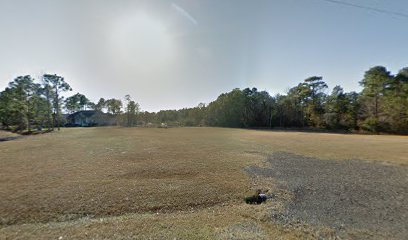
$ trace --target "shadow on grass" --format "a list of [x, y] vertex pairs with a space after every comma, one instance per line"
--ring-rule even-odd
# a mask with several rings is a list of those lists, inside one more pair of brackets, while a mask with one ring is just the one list
[[284, 152], [277, 152], [268, 157], [269, 168], [252, 167], [246, 170], [252, 175], [271, 178], [276, 180], [279, 188], [292, 192], [293, 198], [286, 203], [286, 209], [283, 213], [275, 214], [271, 213], [271, 219], [283, 224], [299, 221], [314, 226], [327, 226], [341, 232], [353, 229], [369, 230], [378, 234], [384, 234], [401, 239], [408, 237], [408, 192], [408, 167], [389, 165], [373, 162], [357, 160], [322, 160]]

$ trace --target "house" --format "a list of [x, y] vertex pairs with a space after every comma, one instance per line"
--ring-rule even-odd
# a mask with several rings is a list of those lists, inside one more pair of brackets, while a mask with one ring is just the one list
[[103, 113], [102, 111], [90, 110], [82, 110], [84, 111], [79, 111], [74, 113], [67, 116], [67, 122], [66, 126], [71, 126], [69, 127], [77, 126], [84, 127], [97, 126], [101, 126], [116, 125], [116, 120], [115, 116], [111, 114]]

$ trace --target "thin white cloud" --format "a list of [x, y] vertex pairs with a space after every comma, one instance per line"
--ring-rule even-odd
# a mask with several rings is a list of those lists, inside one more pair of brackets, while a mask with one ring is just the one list
[[188, 19], [189, 21], [195, 25], [199, 24], [198, 23], [197, 20], [193, 17], [184, 9], [178, 5], [173, 2], [171, 5], [171, 7], [181, 15]]

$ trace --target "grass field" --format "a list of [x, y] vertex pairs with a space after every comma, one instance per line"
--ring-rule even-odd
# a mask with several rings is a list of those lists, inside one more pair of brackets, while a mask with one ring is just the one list
[[11, 132], [5, 131], [0, 130], [0, 138], [15, 137], [20, 135]]
[[265, 166], [267, 156], [274, 152], [282, 151], [316, 158], [341, 160], [360, 159], [404, 167], [408, 165], [408, 137], [375, 135], [352, 135], [249, 130], [216, 128], [171, 128], [167, 129], [145, 128], [74, 128], [52, 133], [27, 137], [0, 143], [0, 239], [20, 239], [59, 238], [66, 239], [89, 238], [101, 239], [106, 238], [203, 239], [268, 239], [272, 237], [287, 239], [302, 237], [314, 239], [318, 236], [331, 236], [331, 230], [322, 228], [316, 231], [301, 226], [289, 228], [270, 220], [268, 215], [271, 209], [281, 209], [283, 202], [275, 201], [260, 205], [246, 205], [242, 200], [258, 188], [269, 189], [284, 198], [291, 198], [290, 194], [276, 189], [273, 180], [252, 178], [244, 171], [247, 166]]

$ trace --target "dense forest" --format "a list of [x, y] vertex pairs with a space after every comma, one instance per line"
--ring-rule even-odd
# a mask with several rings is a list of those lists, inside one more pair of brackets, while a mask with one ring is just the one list
[[382, 132], [404, 134], [408, 134], [408, 67], [400, 70], [397, 74], [393, 74], [382, 66], [375, 66], [365, 72], [364, 78], [359, 82], [362, 87], [362, 92], [345, 92], [341, 86], [336, 86], [328, 94], [328, 86], [320, 76], [309, 77], [297, 85], [289, 89], [286, 95], [279, 95], [271, 96], [267, 91], [260, 91], [256, 88], [234, 89], [230, 92], [221, 94], [216, 100], [206, 105], [201, 103], [196, 107], [177, 110], [164, 110], [156, 113], [152, 112], [140, 111], [140, 106], [129, 95], [125, 96], [124, 102], [120, 99], [106, 99], [102, 98], [96, 103], [91, 102], [85, 95], [77, 93], [65, 99], [61, 94], [72, 90], [67, 82], [60, 75], [44, 74], [39, 84], [30, 76], [21, 76], [10, 82], [7, 88], [0, 93], [0, 123], [2, 128], [17, 131], [33, 131], [33, 129], [43, 129], [52, 130], [64, 125], [62, 112], [73, 113], [82, 110], [94, 110], [104, 112], [118, 118], [117, 124], [128, 126], [145, 126], [163, 123], [175, 126], [210, 126], [252, 128], [292, 128], [325, 129], [336, 131], [360, 131], [377, 133]]

